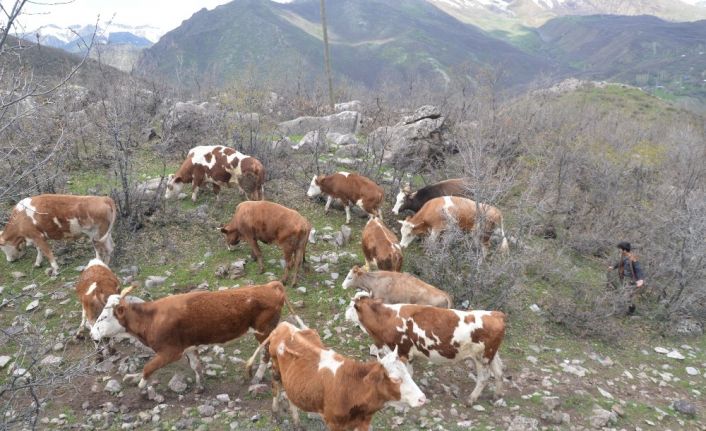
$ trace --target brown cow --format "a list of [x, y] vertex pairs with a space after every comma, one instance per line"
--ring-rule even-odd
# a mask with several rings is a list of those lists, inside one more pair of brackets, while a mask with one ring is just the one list
[[458, 362], [469, 358], [474, 361], [477, 375], [475, 387], [468, 400], [469, 406], [475, 402], [487, 384], [491, 374], [495, 377], [495, 397], [502, 396], [502, 364], [498, 351], [505, 334], [505, 314], [498, 311], [463, 311], [419, 305], [405, 304], [388, 305], [377, 299], [370, 298], [366, 292], [358, 292], [346, 312], [346, 318], [357, 324], [370, 335], [378, 349], [386, 346], [391, 349], [398, 349], [399, 357], [411, 359], [415, 356], [422, 356], [437, 364]]
[[389, 230], [379, 218], [373, 217], [367, 223], [362, 233], [362, 247], [366, 263], [366, 269], [373, 267], [381, 270], [394, 271], [401, 272], [403, 261], [402, 251], [397, 238], [394, 233]]
[[34, 245], [37, 249], [37, 257], [33, 266], [39, 267], [45, 255], [49, 261], [52, 268], [47, 271], [52, 276], [58, 275], [58, 266], [47, 240], [75, 239], [85, 234], [92, 240], [97, 258], [108, 264], [114, 247], [111, 233], [116, 217], [116, 205], [110, 197], [46, 194], [23, 199], [15, 206], [4, 231], [0, 231], [0, 246], [3, 250], [9, 263], [24, 255], [26, 245]]
[[220, 228], [221, 232], [226, 235], [226, 242], [229, 249], [238, 244], [241, 239], [246, 241], [250, 245], [253, 257], [257, 260], [260, 272], [264, 272], [263, 256], [258, 244], [258, 240], [266, 244], [275, 243], [283, 252], [286, 265], [282, 280], [285, 284], [289, 277], [289, 271], [293, 270], [292, 285], [296, 282], [300, 267], [304, 260], [311, 224], [296, 211], [275, 203], [266, 201], [257, 202], [243, 202], [238, 205], [232, 218], [229, 223]]
[[90, 330], [101, 313], [109, 297], [119, 293], [119, 281], [113, 272], [99, 259], [92, 259], [85, 268], [81, 274], [76, 284], [75, 289], [79, 300], [82, 306], [82, 321], [76, 333], [76, 337], [82, 337], [82, 331], [86, 329]]
[[444, 308], [452, 308], [452, 300], [449, 294], [409, 274], [389, 271], [381, 271], [369, 272], [355, 265], [349, 272], [342, 284], [343, 289], [353, 288], [368, 292], [371, 297], [379, 299], [388, 304], [396, 304], [400, 303], [426, 305]]
[[[490, 205], [473, 201], [469, 199], [458, 197], [445, 196], [429, 200], [414, 216], [407, 217], [406, 221], [401, 221], [401, 237], [400, 246], [406, 247], [413, 241], [415, 237], [429, 234], [433, 237], [437, 236], [440, 232], [446, 229], [446, 224], [448, 220], [455, 222], [463, 231], [472, 231], [479, 221], [484, 228], [481, 239], [484, 252], [490, 246], [490, 239], [495, 230], [499, 227], [502, 237], [502, 243], [500, 247], [502, 252], [507, 252], [508, 244], [504, 231], [502, 214], [499, 209]], [[480, 211], [476, 212], [479, 207]]]
[[[91, 337], [97, 341], [105, 337], [110, 337], [127, 332], [155, 351], [156, 356], [146, 363], [141, 374], [126, 375], [125, 379], [141, 378], [138, 387], [143, 388], [154, 371], [179, 359], [185, 355], [195, 373], [197, 390], [203, 392], [202, 377], [202, 366], [198, 356], [197, 347], [201, 345], [224, 343], [239, 337], [252, 328], [259, 343], [263, 342], [278, 323], [282, 307], [286, 299], [283, 285], [276, 280], [267, 284], [217, 291], [200, 291], [170, 296], [149, 302], [129, 302], [124, 298], [131, 288], [127, 288], [119, 295], [111, 295], [101, 315], [91, 329]], [[268, 357], [264, 351], [255, 379], [260, 380], [264, 374]]]
[[355, 173], [340, 172], [325, 176], [314, 176], [307, 192], [307, 196], [314, 197], [323, 194], [329, 195], [325, 207], [325, 213], [327, 213], [334, 199], [339, 199], [343, 203], [346, 213], [346, 224], [350, 223], [350, 206], [354, 204], [361, 208], [371, 216], [376, 216], [381, 217], [380, 207], [384, 199], [384, 192], [382, 188], [370, 179]]
[[286, 392], [295, 427], [300, 428], [298, 409], [319, 413], [330, 430], [335, 431], [353, 430], [368, 431], [374, 414], [388, 404], [395, 405], [406, 404], [417, 408], [426, 402], [426, 397], [412, 379], [404, 363], [399, 360], [395, 351], [376, 361], [360, 362], [343, 356], [324, 346], [317, 332], [311, 329], [299, 329], [287, 322], [281, 322], [271, 334], [268, 341], [257, 349], [246, 365], [248, 371], [260, 347], [267, 344], [272, 361], [273, 375], [273, 413], [277, 414], [279, 410], [279, 396], [283, 387]]
[[443, 181], [424, 187], [414, 192], [412, 192], [408, 183], [401, 187], [396, 197], [396, 203], [392, 210], [393, 214], [398, 214], [403, 211], [408, 210], [414, 212], [419, 211], [426, 202], [436, 197], [449, 196], [455, 196], [464, 197], [472, 199], [473, 195], [468, 186], [468, 180], [463, 178], [456, 178]]
[[249, 200], [264, 200], [264, 192], [265, 170], [261, 162], [253, 157], [245, 155], [231, 148], [223, 146], [197, 146], [190, 150], [187, 157], [175, 174], [169, 176], [165, 196], [167, 200], [180, 194], [184, 184], [190, 183], [192, 187], [192, 201], [196, 202], [199, 189], [204, 183], [211, 183], [217, 199], [221, 187], [231, 187], [236, 183], [242, 193], [246, 193]]

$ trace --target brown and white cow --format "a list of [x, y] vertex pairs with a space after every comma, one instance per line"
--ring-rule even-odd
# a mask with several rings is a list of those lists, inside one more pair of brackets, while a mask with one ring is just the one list
[[384, 271], [369, 272], [355, 265], [349, 272], [342, 284], [343, 289], [354, 288], [367, 292], [372, 298], [381, 299], [384, 303], [391, 304], [404, 303], [408, 304], [429, 305], [444, 308], [452, 308], [452, 300], [449, 294], [407, 273]]
[[75, 288], [77, 295], [82, 307], [82, 321], [76, 332], [76, 337], [82, 337], [82, 333], [84, 329], [90, 330], [101, 313], [110, 296], [119, 294], [119, 281], [113, 272], [99, 259], [92, 259], [82, 272], [76, 284]]
[[[279, 410], [279, 395], [284, 387], [295, 427], [300, 428], [298, 409], [320, 414], [329, 429], [333, 431], [346, 430], [368, 431], [374, 414], [387, 405], [408, 405], [416, 408], [426, 403], [426, 397], [412, 379], [404, 363], [400, 361], [395, 351], [376, 361], [361, 362], [343, 356], [324, 346], [317, 332], [311, 329], [299, 329], [287, 322], [281, 322], [271, 334], [268, 341], [260, 346], [267, 344], [272, 361], [273, 375], [273, 413], [277, 414]], [[257, 349], [246, 365], [248, 371], [257, 353]]]
[[235, 183], [242, 193], [246, 193], [249, 200], [264, 200], [264, 192], [265, 170], [261, 162], [255, 158], [241, 153], [231, 148], [224, 146], [197, 146], [190, 150], [185, 160], [175, 174], [169, 175], [165, 195], [166, 200], [177, 196], [182, 191], [184, 184], [192, 184], [192, 201], [196, 202], [199, 189], [206, 183], [211, 183], [217, 199], [221, 187], [232, 187]]
[[253, 257], [257, 260], [260, 272], [264, 272], [263, 256], [258, 244], [258, 240], [266, 244], [275, 243], [283, 252], [286, 265], [282, 280], [285, 284], [289, 277], [289, 271], [293, 271], [292, 284], [296, 283], [299, 270], [304, 260], [306, 248], [311, 227], [310, 222], [296, 211], [275, 203], [266, 201], [243, 202], [238, 205], [230, 222], [220, 228], [225, 237], [229, 250], [243, 240], [250, 245]]
[[424, 187], [414, 192], [412, 192], [408, 183], [402, 186], [396, 197], [396, 203], [392, 210], [393, 214], [398, 214], [403, 211], [408, 210], [414, 212], [419, 211], [426, 202], [436, 197], [449, 196], [455, 196], [464, 197], [472, 199], [473, 195], [468, 186], [468, 180], [461, 178], [456, 178], [443, 181]]
[[397, 238], [394, 233], [390, 231], [378, 217], [373, 217], [367, 223], [363, 230], [361, 243], [366, 263], [366, 269], [373, 267], [381, 270], [394, 271], [401, 272], [403, 261], [402, 251]]
[[483, 203], [478, 203], [468, 198], [445, 196], [429, 200], [415, 215], [409, 217], [404, 221], [400, 221], [401, 227], [401, 237], [400, 246], [407, 247], [417, 236], [428, 235], [435, 237], [445, 229], [449, 221], [456, 223], [463, 231], [471, 231], [479, 224], [484, 227], [481, 241], [485, 251], [490, 245], [490, 239], [495, 230], [499, 228], [502, 236], [501, 251], [505, 253], [508, 249], [508, 242], [505, 236], [502, 213], [496, 207]]
[[[169, 296], [153, 301], [140, 303], [128, 301], [124, 297], [132, 288], [127, 288], [119, 295], [110, 296], [101, 314], [91, 329], [91, 337], [96, 341], [128, 332], [157, 354], [146, 363], [141, 374], [126, 375], [125, 380], [140, 377], [139, 387], [144, 389], [149, 378], [156, 370], [173, 362], [185, 355], [195, 373], [197, 390], [202, 392], [202, 367], [197, 350], [197, 346], [227, 342], [243, 335], [250, 329], [254, 330], [255, 338], [261, 343], [268, 337], [279, 321], [281, 310], [286, 298], [283, 285], [278, 280], [267, 284], [217, 291], [201, 291]], [[255, 379], [260, 380], [264, 374], [268, 357], [264, 351]]]
[[85, 234], [92, 240], [97, 258], [109, 263], [113, 248], [111, 232], [116, 218], [116, 205], [110, 197], [45, 194], [23, 199], [17, 203], [4, 230], [0, 232], [0, 247], [4, 252], [8, 262], [13, 262], [23, 256], [27, 245], [34, 245], [38, 251], [34, 266], [39, 268], [45, 255], [52, 266], [47, 272], [54, 277], [58, 274], [58, 266], [47, 240], [58, 240], [75, 239]]
[[381, 300], [371, 298], [364, 292], [358, 292], [346, 312], [346, 318], [357, 324], [370, 335], [378, 349], [386, 346], [391, 349], [398, 349], [399, 357], [411, 359], [415, 356], [423, 356], [435, 364], [453, 363], [471, 358], [475, 364], [476, 374], [476, 385], [467, 402], [472, 405], [478, 398], [487, 384], [491, 374], [495, 379], [495, 397], [502, 396], [502, 365], [498, 352], [505, 333], [505, 314], [498, 311], [463, 311], [411, 304], [384, 304]]
[[322, 175], [313, 177], [306, 196], [313, 197], [323, 194], [327, 195], [327, 201], [325, 207], [325, 213], [328, 213], [330, 207], [334, 199], [338, 199], [343, 203], [346, 214], [346, 224], [350, 223], [350, 206], [355, 204], [371, 216], [376, 216], [381, 217], [381, 213], [380, 208], [384, 199], [384, 192], [382, 188], [370, 179], [355, 173], [349, 173], [344, 171], [325, 176]]

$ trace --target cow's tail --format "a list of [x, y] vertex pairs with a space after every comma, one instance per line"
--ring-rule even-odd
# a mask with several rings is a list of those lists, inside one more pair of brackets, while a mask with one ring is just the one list
[[257, 195], [261, 185], [258, 183], [260, 182], [257, 173], [250, 171], [244, 171], [238, 180], [239, 185], [247, 195], [249, 199], [253, 194]]
[[286, 294], [285, 292], [284, 297], [285, 304], [286, 304], [291, 315], [293, 316], [297, 323], [300, 327], [300, 329], [308, 329], [308, 327], [298, 315], [295, 311]]
[[446, 295], [447, 303], [447, 307], [448, 309], [452, 309], [453, 307], [453, 302], [451, 297], [452, 296], [447, 293]]
[[263, 342], [258, 345], [258, 346], [252, 355], [245, 364], [245, 368], [247, 373], [249, 377], [252, 377], [252, 366], [255, 360], [255, 359], [262, 348], [269, 343], [271, 337], [274, 332], [274, 329]]
[[117, 210], [116, 205], [113, 199], [108, 197], [108, 204], [109, 210], [108, 214], [110, 222], [105, 234], [99, 239], [100, 242], [104, 242], [111, 236], [112, 232], [113, 226], [117, 218]]
[[504, 231], [504, 225], [503, 220], [504, 218], [501, 214], [500, 219], [500, 226], [502, 238], [502, 243], [501, 241], [500, 249], [502, 253], [507, 254], [509, 251], [509, 244]]

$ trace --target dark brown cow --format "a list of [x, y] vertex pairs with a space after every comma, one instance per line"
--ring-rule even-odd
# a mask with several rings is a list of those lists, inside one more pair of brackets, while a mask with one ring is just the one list
[[338, 199], [343, 203], [346, 213], [346, 224], [350, 223], [350, 206], [355, 204], [371, 216], [381, 217], [380, 207], [384, 199], [384, 192], [382, 188], [370, 179], [355, 173], [339, 172], [326, 176], [314, 176], [307, 192], [307, 196], [314, 197], [323, 193], [328, 196], [324, 211], [327, 213], [334, 199]]
[[[278, 323], [282, 307], [286, 300], [283, 286], [278, 280], [267, 284], [217, 291], [201, 291], [169, 296], [154, 301], [138, 303], [127, 301], [124, 297], [131, 288], [124, 289], [120, 295], [111, 295], [101, 315], [91, 329], [91, 337], [97, 341], [105, 337], [110, 337], [127, 332], [155, 351], [156, 356], [146, 363], [141, 374], [126, 375], [125, 380], [140, 377], [139, 387], [143, 388], [154, 371], [179, 359], [185, 355], [196, 375], [197, 390], [202, 391], [202, 367], [196, 348], [201, 345], [224, 343], [239, 337], [251, 329], [259, 343], [263, 342]], [[264, 374], [268, 359], [265, 351], [255, 379], [260, 380]]]
[[366, 292], [358, 292], [346, 312], [346, 318], [358, 324], [373, 340], [377, 348], [387, 347], [391, 349], [398, 349], [399, 357], [411, 359], [415, 356], [422, 356], [434, 363], [453, 363], [469, 358], [474, 361], [477, 375], [475, 387], [468, 400], [468, 404], [473, 404], [481, 394], [492, 374], [495, 378], [495, 397], [502, 396], [502, 364], [497, 352], [505, 334], [505, 314], [498, 311], [463, 311], [419, 305], [403, 304], [388, 305], [377, 299], [371, 299]]
[[265, 170], [261, 162], [253, 157], [245, 155], [231, 148], [223, 146], [199, 146], [191, 149], [187, 157], [175, 174], [169, 176], [165, 196], [166, 200], [177, 196], [182, 190], [184, 184], [192, 184], [192, 201], [196, 202], [199, 188], [206, 183], [211, 183], [217, 199], [221, 187], [231, 187], [236, 183], [242, 193], [246, 193], [249, 200], [264, 200], [264, 192]]
[[362, 247], [366, 263], [366, 269], [373, 267], [376, 269], [401, 272], [403, 261], [402, 251], [397, 238], [394, 233], [389, 230], [379, 218], [373, 217], [367, 223], [362, 233]]
[[298, 329], [287, 322], [281, 322], [266, 341], [257, 349], [246, 365], [248, 371], [261, 346], [267, 344], [272, 361], [273, 375], [273, 411], [276, 415], [279, 410], [279, 396], [283, 387], [286, 392], [295, 427], [300, 428], [298, 409], [321, 414], [328, 428], [333, 431], [355, 430], [368, 431], [374, 414], [389, 404], [405, 404], [415, 408], [427, 402], [425, 396], [411, 378], [405, 365], [394, 351], [377, 361], [361, 362], [343, 356], [324, 346], [318, 334], [313, 329]]
[[52, 266], [47, 272], [54, 277], [58, 274], [58, 266], [47, 240], [75, 239], [85, 234], [92, 240], [96, 256], [104, 262], [109, 263], [113, 248], [111, 233], [116, 217], [116, 205], [110, 197], [46, 194], [23, 199], [16, 205], [4, 230], [0, 232], [0, 246], [3, 250], [9, 263], [23, 256], [26, 245], [34, 245], [37, 249], [37, 256], [34, 266], [39, 268], [45, 255]]
[[426, 202], [436, 197], [449, 196], [455, 196], [464, 197], [472, 199], [473, 195], [468, 186], [468, 180], [460, 178], [443, 181], [424, 187], [414, 192], [412, 192], [408, 183], [402, 186], [396, 197], [396, 203], [392, 210], [393, 214], [398, 214], [403, 211], [408, 210], [414, 212], [419, 211]]
[[82, 337], [82, 333], [84, 329], [90, 330], [101, 313], [109, 297], [119, 293], [119, 281], [113, 272], [99, 259], [92, 259], [84, 269], [76, 284], [75, 289], [79, 300], [82, 306], [82, 321], [76, 333], [76, 337]]
[[342, 284], [343, 289], [351, 288], [358, 289], [369, 293], [371, 297], [379, 299], [388, 304], [405, 303], [409, 304], [430, 305], [445, 308], [452, 308], [452, 301], [449, 294], [407, 273], [387, 271], [379, 271], [369, 272], [355, 265], [349, 272]]
[[400, 246], [406, 247], [418, 236], [427, 235], [436, 236], [445, 229], [448, 221], [454, 221], [463, 231], [472, 231], [480, 220], [484, 229], [481, 239], [484, 251], [490, 246], [490, 239], [495, 229], [499, 228], [502, 236], [502, 242], [500, 248], [502, 252], [507, 252], [508, 244], [504, 231], [502, 214], [498, 208], [482, 203], [478, 204], [474, 201], [465, 198], [445, 196], [432, 199], [425, 204], [420, 211], [413, 216], [407, 217], [406, 221], [401, 221], [401, 237]]
[[266, 201], [257, 202], [243, 202], [238, 205], [232, 218], [229, 223], [220, 228], [221, 232], [226, 235], [226, 243], [230, 249], [242, 240], [246, 241], [250, 245], [253, 257], [257, 259], [260, 271], [264, 273], [264, 266], [262, 254], [257, 241], [269, 244], [274, 242], [283, 252], [286, 265], [282, 280], [285, 284], [289, 277], [289, 270], [293, 271], [292, 284], [296, 283], [300, 267], [305, 257], [305, 253], [309, 235], [311, 230], [311, 224], [302, 216], [298, 212], [278, 204]]

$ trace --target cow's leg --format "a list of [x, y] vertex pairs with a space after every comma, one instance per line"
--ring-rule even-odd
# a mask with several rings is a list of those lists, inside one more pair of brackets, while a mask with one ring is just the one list
[[493, 360], [490, 364], [492, 374], [495, 379], [495, 397], [500, 399], [503, 395], [503, 377], [502, 362], [497, 352]]
[[349, 205], [345, 205], [346, 220], [346, 224], [350, 224], [351, 214], [350, 206]]
[[82, 333], [84, 328], [86, 327], [86, 313], [84, 308], [82, 306], [82, 319], [80, 324], [76, 332], [75, 337], [78, 339], [82, 339], [83, 337]]
[[216, 201], [220, 201], [220, 196], [219, 194], [221, 189], [219, 185], [215, 183], [212, 183], [212, 185], [213, 191], [215, 195]]
[[247, 238], [247, 241], [251, 248], [251, 252], [253, 256], [257, 261], [259, 268], [260, 273], [264, 273], [264, 267], [263, 256], [261, 251], [259, 247], [257, 239], [251, 238]]
[[142, 377], [137, 386], [141, 389], [145, 387], [149, 378], [156, 370], [177, 360], [182, 356], [182, 352], [172, 350], [170, 351], [165, 351], [157, 352], [154, 358], [147, 362], [143, 368]]
[[299, 416], [299, 411], [297, 407], [293, 404], [291, 400], [287, 397], [293, 424], [294, 428], [298, 430], [301, 430], [302, 428]]
[[39, 253], [41, 252], [47, 259], [50, 262], [51, 268], [48, 272], [49, 275], [53, 277], [57, 276], [59, 269], [51, 249], [49, 245], [45, 239], [41, 235], [31, 238]]
[[203, 367], [198, 354], [197, 347], [193, 346], [184, 350], [184, 354], [188, 361], [190, 366], [195, 374], [195, 378], [196, 392], [200, 393], [204, 392], [204, 386], [202, 380]]
[[328, 213], [331, 205], [333, 201], [333, 197], [332, 196], [328, 196], [327, 199], [324, 210], [325, 210], [325, 213]]
[[279, 413], [279, 401], [281, 390], [281, 384], [278, 380], [273, 377], [272, 384], [272, 397], [273, 395], [272, 404], [272, 409], [273, 415], [277, 416]]
[[[255, 330], [255, 337], [259, 344], [264, 342], [276, 325], [277, 323], [272, 324], [271, 317], [267, 323], [268, 318], [263, 318], [264, 320], [257, 319]], [[253, 384], [259, 383], [263, 378], [268, 364], [270, 360], [269, 344], [261, 349], [260, 358], [260, 362], [257, 370], [252, 380]], [[279, 316], [277, 316], [277, 322], [279, 320]]]
[[293, 267], [296, 254], [294, 250], [292, 245], [288, 244], [283, 248], [285, 263], [286, 261], [284, 272], [282, 279], [282, 284], [286, 284], [289, 277], [289, 272]]
[[476, 385], [474, 389], [470, 395], [468, 401], [469, 406], [475, 403], [475, 402], [479, 397], [487, 384], [490, 376], [489, 367], [481, 362], [480, 360], [474, 359], [474, 361], [476, 368]]
[[37, 246], [37, 256], [35, 260], [34, 267], [36, 268], [40, 267], [43, 260], [43, 256], [41, 251]]
[[96, 258], [102, 261], [107, 264], [109, 264], [113, 249], [113, 245], [112, 236], [109, 231], [103, 238], [93, 241], [94, 249], [96, 253]]
[[304, 234], [297, 244], [296, 249], [293, 254], [293, 265], [292, 286], [297, 283], [299, 272], [303, 263], [306, 246], [308, 239], [308, 234]]

